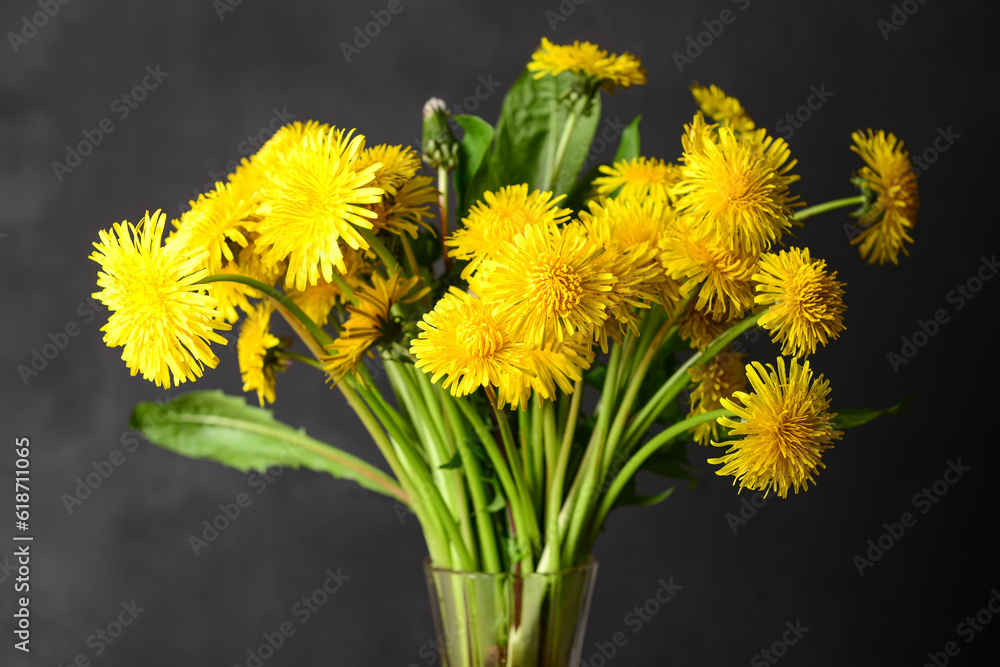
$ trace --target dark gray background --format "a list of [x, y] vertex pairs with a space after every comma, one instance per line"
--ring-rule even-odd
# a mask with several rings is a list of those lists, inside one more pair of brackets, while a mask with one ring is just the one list
[[[266, 665], [425, 665], [432, 632], [420, 562], [426, 552], [415, 520], [401, 522], [389, 501], [312, 472], [281, 473], [212, 546], [195, 558], [186, 539], [248, 485], [247, 477], [217, 465], [185, 460], [144, 443], [71, 515], [60, 499], [121, 444], [133, 402], [169, 395], [134, 377], [101, 341], [102, 317], [86, 324], [77, 308], [93, 292], [97, 266], [86, 258], [99, 229], [161, 206], [174, 216], [193, 191], [240, 154], [241, 141], [270, 123], [274, 108], [361, 131], [373, 142], [411, 143], [418, 135], [420, 105], [433, 94], [455, 103], [474, 93], [480, 75], [510, 85], [544, 34], [559, 42], [585, 39], [642, 56], [650, 84], [605, 99], [605, 114], [626, 122], [641, 110], [644, 154], [675, 159], [682, 125], [695, 110], [686, 88], [695, 79], [738, 95], [758, 123], [771, 129], [822, 84], [834, 94], [790, 140], [803, 179], [796, 189], [810, 204], [852, 194], [847, 178], [860, 162], [848, 149], [850, 131], [869, 126], [893, 130], [917, 153], [931, 147], [941, 127], [961, 135], [919, 180], [924, 205], [911, 254], [898, 268], [866, 266], [847, 241], [840, 212], [811, 221], [799, 236], [847, 282], [847, 332], [813, 363], [831, 379], [836, 406], [879, 406], [915, 394], [910, 412], [852, 432], [829, 454], [817, 488], [786, 500], [772, 499], [734, 536], [725, 517], [740, 510], [740, 496], [704, 462], [708, 451], [691, 448], [702, 474], [697, 489], [683, 488], [661, 507], [616, 513], [595, 552], [602, 565], [584, 655], [622, 629], [630, 638], [612, 665], [744, 665], [798, 619], [809, 630], [780, 662], [789, 665], [919, 665], [953, 639], [963, 647], [953, 664], [988, 665], [1000, 645], [1000, 622], [989, 625], [967, 645], [955, 633], [958, 622], [981, 609], [1000, 580], [992, 537], [996, 530], [995, 324], [1000, 281], [992, 280], [959, 311], [945, 296], [998, 250], [993, 178], [996, 161], [995, 22], [982, 3], [927, 2], [886, 40], [876, 23], [892, 14], [891, 2], [751, 3], [744, 12], [733, 2], [584, 2], [552, 31], [545, 11], [559, 11], [559, 1], [469, 3], [403, 0], [404, 9], [348, 64], [340, 48], [386, 1], [243, 3], [220, 17], [211, 0], [125, 3], [76, 0], [63, 7], [16, 55], [6, 37], [0, 47], [0, 271], [3, 275], [1, 531], [7, 537], [15, 435], [33, 438], [33, 652], [28, 659], [11, 649], [12, 578], [2, 573], [2, 665], [65, 665], [82, 652], [100, 665], [236, 665], [289, 615], [292, 604], [321, 585], [329, 567], [351, 579]], [[278, 384], [278, 418], [373, 460], [378, 457], [353, 415], [317, 374], [296, 368]], [[914, 511], [910, 499], [958, 458], [972, 469], [862, 578], [851, 560], [904, 511]], [[885, 356], [942, 307], [953, 319], [896, 373]], [[71, 321], [83, 331], [26, 387], [15, 369]], [[59, 183], [50, 165], [108, 115], [116, 129]], [[737, 19], [681, 74], [670, 57], [728, 7]], [[133, 599], [146, 611], [97, 659], [86, 639]], [[108, 107], [157, 64], [170, 74], [125, 120], [116, 119]], [[684, 589], [635, 635], [624, 617], [670, 577]], [[194, 386], [239, 392], [236, 357], [223, 349], [221, 366]], [[0, 28], [6, 36], [39, 9], [34, 1], [7, 0], [0, 9]], [[475, 111], [494, 122], [502, 96], [497, 92]], [[0, 544], [0, 565], [14, 548], [5, 536]], [[777, 350], [765, 344], [757, 358], [772, 361]]]

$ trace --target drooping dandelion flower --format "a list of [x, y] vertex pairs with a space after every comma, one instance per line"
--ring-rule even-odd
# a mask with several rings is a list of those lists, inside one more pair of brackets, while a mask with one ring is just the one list
[[660, 243], [660, 259], [667, 273], [671, 278], [680, 281], [680, 292], [683, 299], [696, 290], [696, 308], [718, 319], [740, 317], [753, 303], [753, 293], [751, 279], [757, 264], [756, 257], [745, 255], [741, 249], [729, 249], [719, 244], [712, 238], [698, 238], [692, 233], [688, 218], [680, 220]]
[[439, 194], [430, 176], [416, 176], [400, 186], [394, 195], [387, 195], [381, 204], [372, 206], [378, 217], [373, 221], [375, 230], [384, 230], [397, 235], [407, 233], [413, 238], [417, 238], [419, 226], [434, 231], [426, 220], [434, 216], [429, 206], [437, 203]]
[[470, 260], [461, 277], [467, 279], [478, 268], [481, 262], [491, 259], [496, 251], [505, 243], [511, 241], [529, 225], [555, 225], [567, 219], [572, 212], [568, 209], [563, 209], [556, 207], [565, 195], [555, 196], [550, 192], [535, 191], [530, 193], [527, 184], [505, 186], [496, 192], [485, 191], [482, 199], [472, 206], [467, 217], [463, 219], [463, 226], [445, 240], [445, 245], [454, 249], [448, 254], [459, 259]]
[[675, 212], [667, 203], [653, 199], [635, 200], [621, 197], [614, 199], [602, 198], [588, 202], [589, 211], [580, 211], [579, 220], [590, 240], [605, 248], [612, 256], [617, 256], [618, 263], [630, 267], [630, 277], [628, 281], [612, 269], [622, 286], [616, 285], [614, 292], [621, 292], [630, 280], [639, 281], [644, 291], [656, 295], [656, 299], [670, 312], [680, 299], [678, 283], [668, 276], [656, 253], [660, 241], [667, 236], [675, 221]]
[[355, 169], [358, 154], [364, 145], [364, 139], [332, 128], [316, 134], [305, 134], [300, 142], [290, 147], [279, 156], [280, 165], [269, 176], [268, 184], [262, 192], [262, 203], [259, 210], [264, 219], [257, 224], [257, 243], [265, 263], [271, 265], [288, 260], [285, 285], [301, 290], [322, 278], [330, 282], [335, 267], [344, 272], [345, 266], [340, 241], [355, 249], [369, 247], [357, 228], [371, 229], [376, 214], [364, 206], [380, 202], [384, 190], [369, 185], [380, 165], [376, 163], [359, 171]]
[[743, 133], [752, 131], [756, 128], [754, 122], [749, 116], [737, 98], [728, 95], [714, 84], [708, 87], [693, 84], [691, 88], [691, 92], [695, 100], [703, 112], [718, 123], [729, 125], [737, 132]]
[[737, 136], [729, 126], [719, 126], [717, 141], [705, 141], [700, 151], [686, 151], [683, 156], [682, 179], [675, 187], [676, 207], [692, 224], [692, 228], [697, 236], [714, 240], [716, 244], [731, 250], [739, 249], [748, 255], [757, 255], [779, 239], [792, 226], [791, 217], [793, 207], [798, 205], [788, 186], [799, 178], [789, 173], [795, 163], [784, 140], [769, 138], [763, 130]]
[[116, 223], [110, 231], [101, 230], [91, 259], [100, 264], [97, 284], [103, 290], [92, 295], [111, 310], [108, 322], [102, 328], [105, 343], [110, 347], [123, 346], [122, 357], [133, 376], [140, 372], [144, 378], [166, 388], [201, 377], [204, 366], [215, 368], [219, 360], [210, 347], [211, 342], [225, 344], [226, 340], [215, 331], [230, 329], [219, 313], [210, 286], [196, 284], [208, 272], [202, 267], [205, 253], [181, 254], [161, 245], [166, 216], [157, 210], [151, 215], [147, 213], [138, 224]]
[[494, 255], [483, 297], [494, 305], [498, 317], [513, 324], [528, 345], [535, 347], [551, 340], [562, 341], [581, 331], [586, 335], [595, 333], [608, 317], [607, 308], [614, 305], [611, 293], [616, 279], [609, 269], [613, 260], [605, 250], [588, 239], [580, 224], [562, 228], [536, 224], [528, 227], [511, 242], [504, 244]]
[[825, 260], [812, 260], [808, 249], [791, 248], [775, 254], [765, 254], [760, 258], [759, 272], [752, 277], [757, 282], [755, 303], [769, 305], [769, 310], [758, 321], [763, 328], [772, 332], [772, 339], [783, 346], [781, 354], [799, 357], [814, 353], [818, 343], [826, 345], [830, 339], [837, 339], [844, 328], [842, 315], [845, 309], [843, 298], [843, 283], [836, 280], [836, 272], [827, 273]]
[[555, 76], [567, 71], [576, 73], [591, 79], [605, 91], [612, 92], [616, 88], [626, 89], [632, 86], [646, 84], [646, 72], [638, 58], [628, 53], [610, 54], [593, 43], [576, 41], [571, 45], [557, 45], [543, 37], [540, 46], [533, 54], [527, 70], [533, 72], [536, 79], [549, 75]]
[[[722, 399], [731, 398], [735, 392], [744, 390], [747, 380], [743, 361], [747, 355], [739, 352], [724, 352], [715, 356], [706, 364], [699, 364], [687, 370], [696, 384], [690, 395], [690, 404], [689, 417], [713, 411], [722, 408]], [[694, 440], [702, 445], [708, 445], [711, 438], [717, 437], [718, 427], [717, 422], [705, 422], [696, 427], [693, 434]]]
[[270, 332], [270, 322], [274, 307], [271, 301], [263, 301], [252, 310], [241, 325], [237, 346], [239, 364], [243, 383], [243, 391], [256, 391], [260, 405], [264, 406], [267, 402], [274, 403], [276, 396], [276, 374], [285, 369], [287, 362], [280, 354], [285, 344]]
[[695, 349], [703, 351], [732, 324], [733, 320], [725, 317], [717, 318], [697, 307], [696, 302], [692, 301], [688, 303], [683, 314], [679, 334], [683, 340], [688, 341]]
[[340, 334], [326, 350], [329, 354], [322, 359], [324, 368], [331, 382], [337, 383], [348, 373], [354, 371], [363, 358], [375, 345], [384, 345], [394, 342], [401, 332], [399, 323], [390, 312], [395, 303], [411, 303], [427, 293], [428, 288], [417, 289], [421, 279], [417, 277], [405, 278], [397, 271], [384, 278], [377, 273], [372, 275], [372, 284], [363, 286], [353, 292], [358, 304], [346, 306], [350, 315], [344, 323]]
[[548, 343], [540, 347], [527, 349], [522, 358], [524, 369], [508, 375], [498, 388], [498, 398], [500, 403], [525, 408], [531, 396], [535, 393], [544, 400], [553, 400], [559, 390], [568, 395], [573, 393], [575, 383], [581, 380], [585, 371], [592, 365], [595, 355], [592, 341], [579, 335], [565, 341]]
[[915, 226], [919, 209], [919, 196], [916, 176], [909, 159], [909, 153], [903, 149], [903, 142], [881, 130], [876, 134], [870, 128], [865, 135], [859, 131], [852, 134], [854, 144], [850, 149], [861, 156], [865, 164], [858, 173], [858, 177], [868, 189], [876, 194], [877, 200], [870, 210], [859, 219], [864, 229], [851, 243], [858, 245], [861, 256], [871, 264], [898, 263], [899, 254], [909, 255], [905, 243], [913, 243], [908, 231]]
[[481, 300], [453, 287], [417, 325], [422, 330], [411, 343], [410, 351], [416, 358], [415, 366], [431, 376], [432, 383], [444, 378], [441, 386], [455, 396], [465, 396], [480, 387], [491, 386], [499, 388], [506, 401], [520, 405], [520, 375], [523, 371], [525, 346], [518, 341], [512, 328], [494, 316], [492, 307]]
[[776, 367], [755, 362], [745, 368], [753, 393], [735, 392], [733, 401], [725, 397], [721, 401], [723, 407], [735, 413], [737, 420], [720, 417], [717, 422], [729, 430], [729, 436], [738, 438], [713, 445], [728, 447], [724, 456], [708, 461], [723, 466], [716, 474], [734, 476], [734, 484], [739, 480], [740, 488], [769, 492], [773, 490], [783, 499], [791, 488], [796, 492], [815, 482], [814, 475], [823, 467], [822, 456], [842, 434], [833, 424], [834, 414], [829, 413], [829, 383], [821, 375], [813, 381], [808, 360], [801, 365], [793, 358], [786, 369], [784, 358], [778, 357]]

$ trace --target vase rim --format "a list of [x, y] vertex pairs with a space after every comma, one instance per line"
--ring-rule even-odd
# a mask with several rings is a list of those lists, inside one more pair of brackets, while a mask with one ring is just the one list
[[587, 563], [575, 566], [554, 572], [534, 572], [527, 574], [522, 574], [506, 571], [492, 573], [480, 571], [468, 571], [439, 567], [434, 565], [429, 557], [424, 558], [424, 563], [425, 569], [438, 573], [441, 573], [471, 577], [484, 577], [513, 576], [521, 578], [542, 577], [564, 576], [575, 572], [587, 570], [596, 570], [598, 566], [598, 561], [592, 556], [588, 556]]

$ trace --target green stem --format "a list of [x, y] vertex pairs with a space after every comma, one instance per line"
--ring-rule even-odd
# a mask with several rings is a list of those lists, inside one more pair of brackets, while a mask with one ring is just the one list
[[271, 286], [249, 277], [237, 274], [214, 274], [205, 277], [198, 281], [199, 284], [208, 284], [216, 282], [231, 282], [243, 284], [258, 290], [275, 301], [290, 312], [304, 326], [320, 345], [324, 347], [333, 343], [333, 339], [325, 332], [297, 305], [281, 291]]
[[859, 206], [865, 204], [865, 197], [861, 195], [833, 200], [809, 207], [801, 209], [793, 215], [793, 219], [800, 221], [821, 213], [841, 208], [853, 206]]
[[688, 418], [671, 426], [650, 439], [622, 468], [612, 483], [608, 491], [604, 496], [591, 527], [591, 537], [596, 536], [625, 486], [629, 481], [641, 468], [644, 463], [663, 446], [681, 434], [703, 423], [716, 420], [720, 417], [727, 416], [731, 417], [735, 414], [725, 409], [719, 409]]
[[324, 370], [322, 363], [315, 359], [304, 355], [289, 351], [282, 351], [280, 355], [306, 364], [322, 371]]
[[570, 110], [552, 162], [548, 166], [548, 170], [545, 181], [549, 183], [549, 189], [554, 191], [566, 150], [576, 123], [582, 111], [582, 105], [588, 102], [585, 98], [573, 105]]
[[704, 351], [696, 353], [681, 365], [634, 418], [626, 430], [623, 443], [624, 451], [628, 452], [640, 440], [669, 402], [674, 399], [681, 390], [691, 379], [688, 369], [697, 364], [707, 362], [724, 349], [739, 335], [756, 324], [760, 317], [766, 312], [766, 310], [747, 317], [716, 338]]
[[444, 267], [446, 275], [450, 271], [452, 260], [444, 243], [450, 233], [450, 228], [448, 204], [449, 198], [449, 171], [440, 165], [437, 170], [439, 196], [438, 201], [439, 206], [442, 250], [442, 256], [444, 263]]
[[362, 227], [357, 227], [358, 231], [383, 263], [390, 274], [400, 270], [399, 265], [395, 258], [385, 245], [375, 234], [371, 229], [367, 229]]
[[520, 493], [511, 471], [509, 464], [504, 458], [493, 435], [484, 423], [468, 400], [457, 399], [456, 403], [479, 437], [483, 445], [492, 466], [497, 473], [504, 495], [510, 509], [513, 525], [513, 538], [520, 548], [530, 551], [530, 545], [524, 542], [528, 537], [527, 521]]
[[353, 301], [354, 299], [353, 289], [348, 284], [335, 270], [332, 275], [333, 282], [343, 293], [346, 301]]
[[465, 471], [473, 505], [484, 569], [485, 572], [498, 572], [500, 568], [500, 560], [491, 517], [488, 507], [482, 471], [477, 458], [468, 446], [468, 435], [462, 422], [461, 416], [455, 405], [456, 399], [441, 389], [443, 407], [450, 423], [455, 426], [455, 439]]

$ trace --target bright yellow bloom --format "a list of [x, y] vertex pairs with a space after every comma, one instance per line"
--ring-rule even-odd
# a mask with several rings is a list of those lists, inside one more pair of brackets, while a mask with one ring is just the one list
[[330, 314], [336, 304], [343, 300], [343, 293], [340, 287], [335, 283], [328, 283], [322, 279], [315, 285], [307, 286], [305, 290], [289, 290], [288, 296], [310, 319], [320, 326], [324, 326], [329, 320]]
[[505, 381], [500, 383], [498, 390], [498, 399], [501, 404], [508, 404], [525, 409], [533, 391], [544, 400], [554, 400], [558, 389], [568, 395], [573, 393], [575, 383], [581, 380], [585, 371], [592, 365], [594, 356], [593, 343], [579, 334], [563, 342], [548, 343], [541, 347], [526, 350], [522, 359], [525, 370], [508, 374]]
[[910, 163], [908, 151], [903, 150], [903, 144], [891, 132], [887, 135], [881, 129], [876, 135], [870, 128], [865, 136], [859, 131], [851, 134], [855, 145], [850, 148], [862, 157], [866, 164], [858, 173], [858, 177], [877, 195], [877, 201], [869, 211], [860, 218], [864, 231], [852, 240], [852, 244], [860, 244], [860, 255], [872, 264], [898, 263], [899, 252], [908, 255], [908, 251], [904, 244], [914, 242], [907, 232], [915, 226], [919, 208], [919, 198], [916, 175]]
[[727, 95], [716, 84], [706, 87], [693, 84], [691, 88], [692, 95], [703, 112], [717, 122], [729, 125], [737, 132], [742, 133], [753, 131], [755, 127], [754, 121], [748, 115], [738, 99]]
[[703, 351], [720, 335], [729, 327], [733, 320], [726, 318], [717, 318], [697, 308], [696, 303], [692, 301], [686, 307], [679, 332], [682, 339], [689, 341], [694, 348]]
[[506, 403], [521, 404], [522, 400], [519, 391], [525, 346], [517, 340], [511, 327], [494, 317], [492, 307], [453, 286], [423, 318], [417, 325], [422, 330], [411, 343], [410, 351], [416, 358], [415, 366], [431, 376], [432, 383], [445, 378], [441, 386], [455, 396], [463, 396], [471, 393], [481, 386], [499, 387]]
[[[747, 354], [736, 352], [724, 352], [715, 356], [706, 364], [699, 364], [688, 370], [693, 382], [698, 383], [690, 394], [690, 406], [689, 417], [713, 411], [722, 408], [722, 399], [731, 397], [736, 391], [743, 391], [747, 383], [743, 362]], [[714, 422], [705, 422], [696, 427], [693, 434], [694, 440], [700, 444], [707, 446], [712, 437], [717, 437], [718, 425]]]
[[275, 403], [276, 373], [284, 370], [287, 363], [281, 356], [281, 351], [285, 344], [270, 332], [270, 320], [274, 310], [272, 302], [268, 300], [260, 303], [251, 311], [241, 325], [237, 345], [238, 357], [243, 385], [243, 391], [256, 391], [261, 407], [268, 402]]
[[[262, 295], [255, 288], [236, 282], [225, 281], [212, 283], [212, 295], [218, 300], [218, 310], [226, 322], [235, 323], [240, 317], [238, 309], [249, 314], [253, 308], [250, 299], [258, 299]], [[250, 277], [272, 287], [284, 271], [284, 264], [280, 263], [273, 267], [266, 267], [261, 264], [260, 257], [255, 251], [255, 245], [251, 240], [246, 247], [240, 249], [236, 260], [226, 263], [218, 273]]]
[[410, 303], [420, 298], [428, 292], [430, 288], [416, 289], [421, 279], [416, 277], [406, 279], [397, 271], [384, 278], [377, 273], [372, 275], [372, 284], [359, 287], [354, 293], [357, 303], [346, 306], [350, 315], [343, 325], [340, 335], [327, 349], [330, 354], [321, 359], [330, 381], [336, 384], [349, 372], [354, 371], [361, 360], [376, 345], [387, 345], [395, 341], [401, 332], [400, 324], [390, 311], [395, 303]]
[[400, 186], [394, 196], [387, 195], [382, 203], [372, 207], [378, 216], [374, 223], [374, 228], [378, 231], [384, 230], [397, 235], [408, 233], [413, 238], [417, 237], [419, 227], [435, 231], [425, 220], [434, 216], [429, 207], [438, 201], [438, 192], [431, 177], [423, 176], [416, 176]]
[[589, 211], [580, 211], [579, 220], [590, 239], [614, 255], [630, 254], [627, 264], [639, 270], [641, 275], [631, 271], [633, 278], [641, 278], [644, 287], [656, 296], [662, 305], [670, 311], [680, 299], [678, 285], [674, 280], [668, 277], [662, 265], [656, 257], [648, 258], [644, 256], [648, 249], [656, 250], [675, 222], [675, 211], [666, 202], [650, 199], [636, 200], [620, 197], [613, 199], [603, 197], [588, 202]]
[[158, 211], [148, 214], [136, 225], [127, 222], [115, 223], [110, 231], [101, 230], [91, 259], [100, 264], [97, 284], [103, 290], [92, 295], [111, 310], [108, 322], [101, 330], [105, 332], [104, 341], [109, 347], [123, 346], [122, 357], [133, 376], [140, 372], [144, 378], [166, 388], [175, 385], [201, 377], [204, 365], [213, 369], [219, 361], [208, 343], [227, 343], [215, 330], [229, 330], [230, 326], [223, 322], [210, 286], [196, 284], [207, 272], [202, 266], [205, 252], [180, 254], [169, 246], [161, 246], [166, 216]]
[[700, 153], [704, 151], [706, 144], [718, 142], [718, 123], [711, 124], [707, 123], [703, 112], [698, 111], [693, 118], [692, 122], [684, 125], [684, 133], [681, 140], [684, 153]]
[[[322, 326], [328, 322], [330, 314], [335, 305], [348, 303], [349, 299], [338, 282], [328, 283], [321, 279], [316, 285], [312, 285], [301, 291], [292, 289], [288, 291], [289, 298], [305, 312], [313, 321]], [[372, 273], [374, 265], [366, 259], [365, 251], [359, 251], [346, 247], [342, 247], [347, 272], [338, 275], [345, 284], [353, 291], [367, 285], [367, 279]]]
[[379, 164], [372, 186], [382, 188], [388, 196], [395, 195], [400, 187], [415, 176], [421, 165], [421, 158], [412, 147], [399, 145], [394, 146], [380, 144], [365, 149], [359, 156], [356, 169], [360, 171], [371, 165]]
[[595, 81], [604, 91], [613, 92], [615, 87], [625, 89], [633, 85], [646, 84], [646, 71], [641, 65], [641, 60], [626, 52], [620, 55], [610, 54], [593, 43], [576, 41], [571, 45], [557, 45], [543, 37], [540, 46], [533, 54], [527, 70], [534, 72], [535, 79], [548, 75], [555, 76], [567, 71], [583, 75]]
[[763, 129], [738, 137], [728, 125], [718, 127], [718, 142], [704, 141], [701, 151], [685, 152], [681, 169], [682, 179], [674, 189], [677, 208], [692, 221], [694, 232], [700, 237], [714, 239], [717, 244], [728, 249], [741, 249], [745, 254], [756, 255], [767, 249], [791, 227], [792, 208], [798, 204], [787, 188], [799, 177], [788, 173], [797, 162], [788, 162], [790, 152], [784, 140], [768, 137]]
[[271, 265], [288, 259], [285, 285], [301, 290], [322, 278], [331, 282], [333, 269], [346, 270], [339, 240], [356, 249], [369, 247], [357, 228], [371, 229], [376, 214], [363, 205], [378, 203], [385, 192], [380, 188], [367, 187], [379, 167], [377, 163], [359, 171], [355, 169], [358, 154], [364, 145], [364, 138], [331, 128], [318, 134], [308, 134], [281, 154], [277, 170], [269, 173], [269, 182], [262, 192], [263, 201], [259, 212], [265, 217], [257, 226], [257, 246], [262, 249], [264, 264]]
[[482, 297], [494, 304], [496, 316], [511, 323], [529, 346], [536, 347], [548, 341], [563, 341], [580, 330], [584, 335], [595, 334], [608, 316], [606, 309], [614, 305], [611, 292], [616, 279], [609, 269], [614, 260], [605, 250], [588, 239], [580, 224], [559, 228], [548, 225], [531, 225], [498, 250], [489, 266], [488, 283]]
[[680, 219], [660, 243], [660, 258], [668, 275], [676, 280], [683, 281], [680, 286], [680, 293], [683, 299], [697, 289], [696, 307], [717, 319], [739, 317], [753, 304], [753, 293], [751, 279], [757, 264], [756, 257], [745, 255], [740, 249], [730, 250], [718, 244], [711, 238], [696, 239], [691, 230], [690, 221], [686, 217]]
[[654, 158], [639, 157], [634, 159], [619, 161], [610, 166], [600, 164], [599, 171], [604, 175], [594, 179], [593, 184], [599, 194], [609, 196], [620, 188], [618, 198], [632, 199], [641, 202], [650, 198], [660, 201], [667, 201], [669, 191], [681, 179], [679, 166]]
[[301, 144], [308, 137], [314, 140], [319, 138], [328, 133], [333, 133], [339, 139], [343, 131], [328, 124], [311, 120], [304, 123], [295, 121], [279, 128], [249, 160], [249, 165], [260, 172], [264, 178], [280, 170], [283, 157], [292, 149]]
[[453, 257], [470, 261], [461, 276], [466, 279], [477, 269], [482, 262], [490, 259], [504, 243], [511, 241], [529, 225], [555, 225], [566, 220], [572, 212], [568, 209], [561, 209], [556, 206], [566, 195], [555, 196], [550, 192], [535, 191], [530, 193], [526, 184], [506, 186], [495, 192], [484, 192], [483, 199], [472, 206], [467, 217], [463, 219], [463, 226], [445, 240], [445, 245], [454, 248], [448, 252]]
[[707, 462], [724, 465], [716, 474], [734, 476], [740, 483], [740, 488], [764, 491], [775, 490], [783, 499], [789, 490], [807, 490], [809, 482], [815, 484], [814, 476], [823, 465], [821, 457], [842, 434], [833, 424], [834, 414], [829, 413], [829, 383], [821, 375], [813, 382], [808, 360], [800, 366], [795, 359], [791, 359], [787, 372], [784, 359], [778, 356], [777, 369], [755, 362], [745, 368], [754, 393], [736, 392], [733, 397], [741, 403], [725, 398], [721, 400], [723, 407], [735, 413], [738, 420], [720, 417], [718, 423], [730, 430], [729, 436], [744, 436], [740, 439], [712, 444], [728, 448], [724, 456]]
[[173, 221], [178, 232], [170, 237], [180, 253], [195, 253], [206, 249], [204, 264], [210, 273], [218, 273], [225, 262], [234, 261], [233, 246], [245, 248], [248, 242], [245, 233], [248, 226], [253, 226], [247, 219], [256, 212], [257, 206], [253, 201], [241, 199], [231, 184], [217, 182], [214, 190], [199, 196], [197, 200], [190, 202], [191, 208], [182, 215], [179, 221]]
[[769, 310], [759, 320], [759, 325], [772, 332], [773, 341], [782, 343], [782, 355], [804, 356], [814, 353], [817, 343], [827, 344], [829, 339], [836, 339], [844, 328], [842, 315], [845, 309], [843, 298], [843, 283], [836, 280], [836, 272], [827, 273], [825, 260], [811, 260], [809, 249], [792, 248], [775, 254], [766, 254], [761, 257], [758, 273], [752, 279], [757, 282], [755, 302], [769, 306]]

